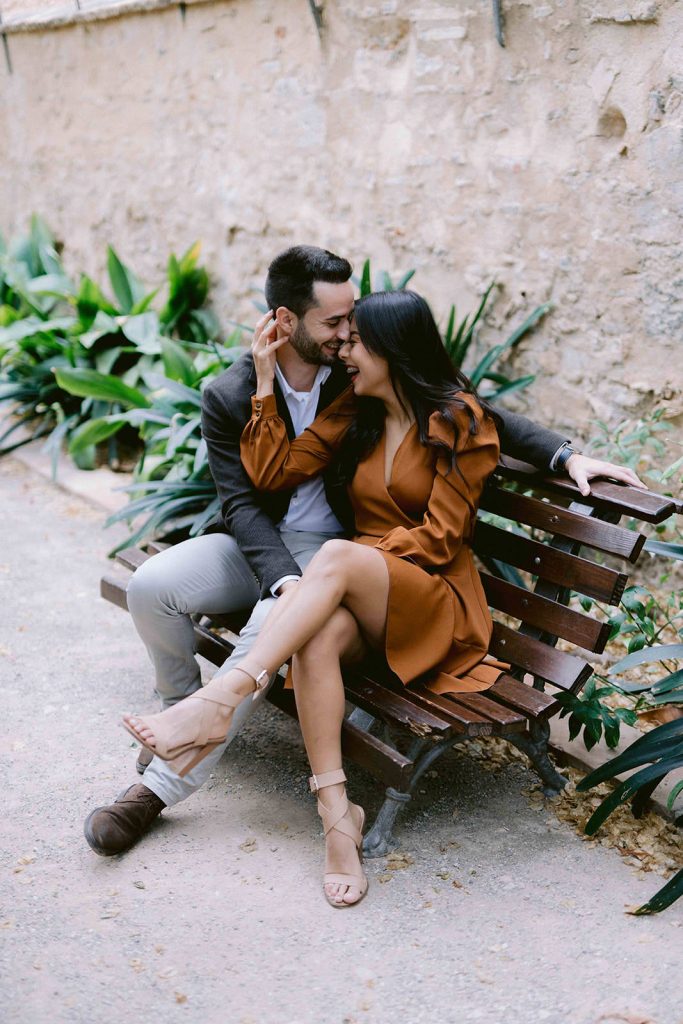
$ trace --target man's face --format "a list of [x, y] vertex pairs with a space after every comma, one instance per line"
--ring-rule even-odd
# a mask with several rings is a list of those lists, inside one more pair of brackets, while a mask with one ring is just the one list
[[349, 339], [350, 321], [354, 306], [353, 288], [349, 281], [339, 284], [317, 281], [313, 289], [316, 302], [298, 321], [290, 337], [290, 344], [304, 362], [315, 365], [331, 365], [335, 362], [339, 348]]

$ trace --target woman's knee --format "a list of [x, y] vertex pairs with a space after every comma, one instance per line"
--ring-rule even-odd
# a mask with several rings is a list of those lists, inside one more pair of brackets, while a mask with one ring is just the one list
[[345, 577], [354, 562], [358, 546], [354, 542], [341, 539], [333, 539], [324, 543], [309, 565], [304, 575], [310, 578], [314, 576], [326, 576], [335, 580]]
[[359, 641], [360, 635], [357, 623], [353, 616], [346, 609], [340, 608], [335, 612], [324, 626], [293, 656], [301, 668], [319, 665], [321, 661], [331, 657], [340, 658], [350, 650]]

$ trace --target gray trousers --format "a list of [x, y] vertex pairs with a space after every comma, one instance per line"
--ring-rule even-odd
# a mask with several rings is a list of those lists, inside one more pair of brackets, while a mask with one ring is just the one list
[[[221, 674], [236, 666], [249, 651], [277, 598], [260, 599], [258, 583], [235, 540], [227, 534], [212, 534], [191, 539], [169, 548], [146, 561], [133, 575], [127, 590], [128, 608], [153, 664], [156, 678], [156, 689], [163, 708], [167, 708], [199, 689], [201, 685], [200, 669], [195, 657], [193, 625], [190, 617], [193, 613], [222, 614], [253, 608], [250, 618], [240, 633], [239, 640], [232, 654], [217, 671]], [[245, 699], [235, 711], [226, 740], [183, 778], [176, 775], [163, 760], [155, 757], [145, 771], [143, 784], [170, 806], [190, 796], [205, 782], [228, 745], [265, 696], [265, 687], [254, 699]], [[283, 531], [281, 537], [302, 571], [330, 535], [316, 533]]]

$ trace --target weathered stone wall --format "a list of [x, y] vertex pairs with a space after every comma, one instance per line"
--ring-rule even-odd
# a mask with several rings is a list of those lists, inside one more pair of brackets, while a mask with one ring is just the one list
[[6, 35], [12, 73], [1, 63], [0, 227], [18, 231], [34, 209], [42, 213], [65, 243], [68, 265], [101, 273], [107, 241], [150, 282], [157, 278], [167, 254], [201, 238], [222, 315], [253, 317], [252, 288], [261, 284], [269, 256], [296, 240], [328, 245], [360, 264], [366, 253], [390, 272], [417, 267], [416, 285], [443, 316], [452, 300], [464, 313], [494, 276], [501, 290], [480, 345], [498, 341], [538, 303], [552, 300], [556, 310], [513, 356], [516, 372], [539, 372], [539, 378], [521, 402], [542, 420], [586, 433], [591, 417], [615, 420], [663, 400], [676, 415], [683, 411], [683, 273], [680, 262], [683, 219], [683, 6], [672, 0], [505, 0], [506, 49], [495, 41], [490, 3], [429, 0], [326, 0], [321, 40], [307, 0], [228, 0], [109, 19]]

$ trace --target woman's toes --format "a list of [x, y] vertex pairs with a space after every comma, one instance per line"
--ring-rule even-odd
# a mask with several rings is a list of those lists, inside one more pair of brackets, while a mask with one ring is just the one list
[[142, 721], [133, 715], [124, 715], [123, 718], [128, 727], [135, 733], [136, 737], [144, 743], [154, 747], [154, 736], [152, 730], [141, 722]]
[[340, 887], [339, 884], [333, 883], [328, 883], [325, 887], [325, 892], [328, 898], [336, 902], [341, 902], [339, 895], [339, 891]]

